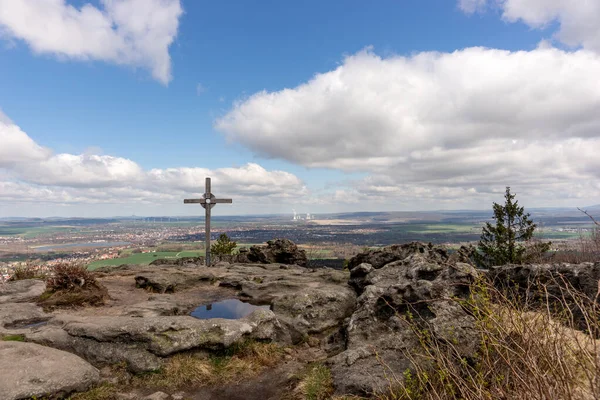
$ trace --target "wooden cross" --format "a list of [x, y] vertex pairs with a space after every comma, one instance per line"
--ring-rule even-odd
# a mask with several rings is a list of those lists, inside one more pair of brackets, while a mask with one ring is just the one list
[[200, 204], [205, 210], [205, 265], [210, 267], [210, 223], [211, 209], [218, 203], [224, 203], [231, 204], [233, 199], [217, 199], [211, 192], [211, 178], [207, 177], [205, 181], [205, 192], [202, 199], [185, 199], [183, 204]]

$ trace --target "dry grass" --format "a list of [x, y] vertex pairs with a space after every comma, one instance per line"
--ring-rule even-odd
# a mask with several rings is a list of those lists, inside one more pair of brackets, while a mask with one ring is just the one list
[[334, 391], [332, 377], [329, 368], [320, 363], [316, 363], [308, 366], [295, 389], [296, 398], [300, 398], [306, 400], [324, 400], [331, 399]]
[[[538, 283], [536, 289], [546, 296], [544, 301], [533, 304], [523, 304], [513, 296], [499, 291], [486, 282], [476, 284], [470, 298], [460, 304], [475, 317], [479, 345], [479, 350], [473, 358], [460, 357], [457, 348], [452, 344], [433, 339], [422, 327], [410, 322], [421, 341], [421, 347], [417, 353], [407, 354], [415, 367], [411, 370], [404, 371], [404, 377], [390, 381], [390, 392], [379, 395], [378, 399], [434, 399], [438, 400], [455, 399], [537, 399], [551, 400], [574, 399], [600, 399], [600, 325], [597, 298], [592, 301], [565, 283], [563, 296], [551, 299], [544, 285]], [[581, 317], [585, 321], [586, 334], [576, 329]]]
[[202, 352], [179, 353], [167, 359], [164, 366], [158, 373], [150, 373], [132, 377], [125, 373], [122, 367], [118, 366], [113, 371], [118, 380], [117, 384], [104, 384], [84, 393], [77, 394], [71, 397], [72, 400], [103, 400], [115, 398], [117, 393], [129, 392], [136, 389], [147, 389], [171, 391], [190, 387], [195, 388], [239, 382], [257, 375], [266, 368], [274, 365], [280, 361], [283, 354], [282, 348], [275, 344], [250, 341], [233, 347], [218, 355], [208, 355]]
[[83, 265], [75, 264], [63, 263], [55, 266], [50, 274], [46, 279], [47, 289], [45, 293], [41, 295], [37, 303], [46, 308], [63, 307], [82, 306], [89, 305], [94, 306], [103, 305], [105, 301], [109, 297], [107, 289], [95, 279], [94, 275]]
[[13, 273], [8, 281], [14, 281], [30, 279], [45, 279], [45, 274], [41, 271], [34, 265], [26, 264], [28, 265], [22, 265], [18, 266], [14, 269]]

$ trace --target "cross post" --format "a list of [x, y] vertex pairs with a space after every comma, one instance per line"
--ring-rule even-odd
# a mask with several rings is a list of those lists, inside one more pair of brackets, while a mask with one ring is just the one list
[[205, 265], [210, 267], [210, 224], [211, 210], [216, 204], [221, 203], [232, 204], [232, 199], [217, 199], [211, 192], [211, 178], [206, 176], [205, 185], [205, 192], [202, 199], [184, 199], [184, 204], [200, 204], [205, 210]]

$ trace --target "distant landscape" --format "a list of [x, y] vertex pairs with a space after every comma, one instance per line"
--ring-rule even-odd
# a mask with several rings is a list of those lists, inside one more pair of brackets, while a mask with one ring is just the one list
[[[204, 219], [200, 217], [176, 217], [154, 216], [150, 217], [79, 218], [0, 218], [0, 262], [6, 265], [29, 260], [41, 260], [46, 262], [75, 261], [87, 264], [91, 270], [108, 265], [133, 264], [147, 264], [157, 259], [204, 256]], [[311, 259], [344, 259], [366, 247], [377, 247], [413, 241], [424, 241], [456, 247], [461, 244], [474, 243], [479, 239], [482, 225], [491, 218], [491, 211], [467, 211], [411, 212], [363, 212], [317, 215], [310, 219], [293, 220], [291, 215], [232, 216], [213, 216], [213, 240], [221, 233], [227, 233], [240, 247], [263, 243], [274, 238], [287, 238], [302, 246]], [[555, 249], [565, 249], [592, 230], [593, 224], [587, 216], [575, 208], [530, 209], [532, 216], [538, 227], [536, 233], [539, 238], [552, 241]], [[600, 213], [600, 205], [586, 208], [592, 213]]]

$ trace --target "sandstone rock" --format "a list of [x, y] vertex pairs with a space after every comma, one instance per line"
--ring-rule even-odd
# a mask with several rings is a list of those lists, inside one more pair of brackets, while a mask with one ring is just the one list
[[76, 391], [84, 391], [88, 389], [99, 380], [99, 374], [97, 370], [81, 358], [69, 353], [31, 343], [13, 342], [0, 342], [0, 398], [4, 400], [10, 400], [66, 394]]
[[420, 243], [412, 243], [404, 245], [397, 245], [362, 253], [350, 260], [351, 272], [351, 283], [359, 295], [355, 311], [350, 318], [347, 328], [347, 345], [345, 351], [329, 359], [337, 393], [364, 395], [380, 392], [389, 387], [391, 375], [401, 379], [404, 371], [412, 366], [410, 359], [407, 355], [419, 350], [419, 339], [407, 321], [411, 319], [423, 329], [428, 329], [433, 337], [454, 343], [463, 357], [471, 357], [475, 351], [474, 332], [474, 320], [451, 297], [466, 297], [469, 292], [469, 284], [478, 276], [473, 266], [459, 261], [466, 259], [459, 255], [450, 255], [444, 248]]
[[52, 315], [46, 313], [39, 307], [34, 304], [28, 303], [6, 303], [4, 304], [0, 304], [0, 334], [5, 330], [12, 330], [26, 328], [45, 322], [51, 319]]
[[281, 338], [284, 334], [281, 326], [273, 313], [268, 310], [257, 310], [245, 318], [238, 320], [215, 319], [201, 320], [186, 316], [134, 318], [130, 317], [80, 317], [63, 315], [59, 316], [53, 321], [51, 326], [26, 334], [26, 340], [53, 347], [77, 354], [99, 367], [125, 361], [129, 370], [136, 373], [158, 370], [162, 364], [161, 358], [183, 351], [197, 349], [220, 350], [247, 339], [267, 340], [271, 341]]
[[37, 299], [46, 289], [46, 285], [44, 281], [33, 279], [27, 279], [29, 280], [10, 281], [0, 285], [0, 304], [5, 303], [27, 302]]
[[564, 282], [568, 282], [574, 289], [586, 295], [591, 299], [595, 297], [599, 291], [600, 273], [600, 262], [592, 263], [588, 262], [580, 264], [570, 264], [566, 263], [554, 264], [520, 265], [508, 265], [491, 268], [486, 274], [492, 281], [495, 285], [499, 287], [508, 285], [519, 288], [522, 292], [521, 294], [527, 294], [526, 291], [533, 292], [538, 289], [535, 285], [536, 282], [541, 282], [545, 284], [551, 295], [560, 295]]
[[187, 308], [189, 308], [189, 304], [181, 304], [177, 302], [166, 299], [161, 299], [157, 300], [149, 300], [145, 302], [138, 303], [128, 307], [125, 310], [125, 315], [136, 317], [149, 317], [168, 316], [183, 315], [187, 314]]
[[231, 259], [221, 258], [222, 261], [242, 263], [276, 263], [306, 267], [308, 262], [305, 250], [299, 249], [297, 245], [290, 240], [286, 239], [276, 239], [268, 241], [266, 246], [252, 246], [248, 249], [240, 249], [239, 254], [232, 257]]
[[[562, 301], [561, 307], [568, 304], [576, 324], [580, 330], [588, 330], [587, 323], [578, 303], [584, 302], [586, 307], [595, 301], [600, 303], [600, 262], [592, 263], [588, 262], [580, 264], [569, 264], [565, 263], [555, 264], [521, 265], [507, 265], [492, 268], [485, 273], [497, 288], [511, 295], [517, 295], [521, 301], [527, 301], [530, 306], [540, 305], [545, 308], [547, 300], [551, 303]], [[575, 301], [572, 291], [583, 294], [584, 298]], [[544, 294], [547, 290], [548, 297]]]
[[135, 277], [136, 287], [145, 289], [157, 293], [172, 293], [178, 290], [190, 287], [196, 285], [202, 281], [211, 281], [212, 275], [205, 272], [201, 273], [189, 267], [175, 270], [163, 271], [165, 270], [147, 270]]
[[303, 267], [307, 267], [307, 259], [306, 252], [298, 248], [298, 246], [290, 240], [286, 239], [275, 239], [267, 242], [267, 246], [264, 250], [267, 260], [271, 263], [278, 263], [292, 265], [297, 265]]
[[163, 392], [159, 392], [156, 392], [144, 398], [146, 400], [168, 400], [171, 396]]
[[[343, 320], [351, 315], [356, 298], [355, 292], [347, 284], [348, 276], [346, 272], [327, 269], [311, 270], [301, 267], [272, 264], [224, 264], [208, 268], [192, 268], [164, 269], [158, 265], [152, 270], [146, 270], [135, 275], [137, 284], [143, 280], [144, 286], [158, 288], [162, 290], [166, 287], [172, 287], [176, 290], [217, 281], [220, 286], [239, 290], [239, 297], [254, 304], [270, 304], [277, 317], [289, 329], [293, 341], [300, 341], [305, 334], [316, 334], [326, 331], [339, 328]], [[150, 310], [144, 311], [145, 305], [135, 305], [127, 314], [150, 316], [158, 314]], [[165, 304], [161, 315], [167, 315], [166, 311], [173, 308]]]
[[110, 341], [103, 342], [88, 338], [70, 335], [64, 330], [55, 326], [49, 326], [33, 332], [25, 333], [25, 336], [28, 341], [70, 352], [83, 358], [97, 367], [112, 365], [124, 362], [131, 372], [138, 373], [156, 371], [162, 367], [162, 359], [148, 351], [143, 344], [133, 342], [127, 343], [112, 342]]

